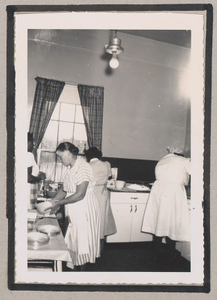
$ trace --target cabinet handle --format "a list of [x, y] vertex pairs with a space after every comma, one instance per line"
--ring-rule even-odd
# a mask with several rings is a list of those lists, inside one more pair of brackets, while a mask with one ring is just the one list
[[132, 212], [133, 208], [131, 204], [131, 208], [130, 212]]
[[135, 205], [135, 213], [137, 210], [137, 205]]
[[131, 199], [135, 199], [134, 200], [139, 198], [137, 197], [131, 197]]

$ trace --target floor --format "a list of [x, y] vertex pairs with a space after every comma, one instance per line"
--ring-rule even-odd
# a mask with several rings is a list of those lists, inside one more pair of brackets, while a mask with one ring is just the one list
[[[167, 255], [166, 246], [162, 244], [161, 254], [160, 259], [157, 260], [153, 259], [153, 248], [151, 242], [141, 242], [137, 243], [105, 243], [104, 249], [101, 253], [101, 257], [97, 259], [95, 264], [87, 264], [85, 272], [93, 271], [100, 272], [110, 271], [113, 272], [155, 272], [190, 272], [190, 262], [182, 257], [178, 251], [173, 259]], [[64, 265], [63, 267], [63, 271], [73, 271], [69, 269]]]

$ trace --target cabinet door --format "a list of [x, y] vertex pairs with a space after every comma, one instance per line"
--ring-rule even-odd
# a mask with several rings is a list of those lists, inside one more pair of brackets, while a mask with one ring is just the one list
[[134, 205], [127, 204], [113, 203], [112, 202], [111, 207], [115, 221], [117, 230], [117, 233], [107, 237], [107, 242], [130, 242], [131, 226], [132, 222], [133, 206]]
[[148, 241], [152, 241], [152, 235], [147, 233], [141, 232], [141, 228], [144, 214], [146, 206], [146, 204], [134, 204], [133, 207], [133, 214], [131, 232], [131, 242]]

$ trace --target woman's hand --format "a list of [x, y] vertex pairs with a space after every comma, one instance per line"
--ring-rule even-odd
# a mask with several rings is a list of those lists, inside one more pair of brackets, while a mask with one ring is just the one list
[[50, 210], [50, 215], [55, 214], [57, 214], [55, 213], [59, 210], [60, 206], [59, 202], [54, 202], [53, 200], [52, 204], [53, 205], [45, 209], [45, 211]]

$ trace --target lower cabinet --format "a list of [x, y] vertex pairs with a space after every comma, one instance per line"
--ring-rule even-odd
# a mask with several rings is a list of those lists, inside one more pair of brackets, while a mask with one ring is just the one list
[[110, 197], [112, 211], [113, 213], [117, 229], [117, 233], [113, 235], [107, 237], [107, 242], [131, 242], [148, 241], [152, 241], [152, 236], [153, 235], [141, 232], [142, 221], [147, 203], [147, 198], [148, 200], [149, 193], [143, 193], [115, 192], [111, 192], [111, 199]]

